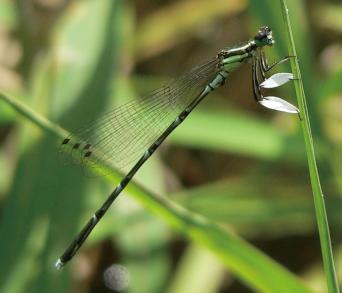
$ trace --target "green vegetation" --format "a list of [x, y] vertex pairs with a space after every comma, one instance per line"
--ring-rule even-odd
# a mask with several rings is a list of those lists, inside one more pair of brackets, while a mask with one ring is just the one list
[[[341, 227], [342, 162], [341, 109], [342, 48], [338, 42], [341, 31], [341, 7], [332, 1], [305, 4], [301, 1], [288, 1], [293, 35], [307, 99], [306, 104], [300, 98], [298, 105], [304, 115], [302, 122], [294, 116], [269, 111], [259, 108], [252, 99], [250, 63], [233, 73], [222, 90], [208, 98], [167, 141], [164, 146], [140, 172], [137, 179], [118, 200], [90, 237], [85, 246], [70, 264], [61, 271], [56, 271], [53, 266], [56, 259], [92, 212], [98, 207], [122, 176], [114, 170], [107, 177], [87, 178], [79, 165], [63, 165], [58, 158], [58, 144], [66, 133], [130, 98], [142, 95], [212, 56], [222, 47], [233, 45], [250, 37], [260, 25], [269, 25], [274, 31], [276, 46], [267, 52], [270, 60], [287, 55], [288, 35], [283, 21], [281, 2], [268, 0], [256, 1], [225, 0], [139, 1], [106, 0], [66, 1], [16, 1], [5, 0], [0, 3], [0, 44], [5, 44], [0, 51], [0, 196], [1, 200], [0, 245], [0, 292], [106, 292], [103, 277], [104, 270], [113, 263], [123, 264], [130, 273], [129, 292], [261, 292], [327, 292], [327, 287], [323, 267], [311, 187], [314, 191], [316, 208], [322, 211], [325, 202], [318, 202], [322, 184], [328, 213], [318, 213], [317, 219], [320, 228], [324, 263], [330, 291], [336, 292], [329, 236], [326, 229], [328, 218], [330, 227], [337, 272], [341, 271], [341, 245], [337, 235]], [[294, 103], [301, 83], [295, 80], [296, 94], [291, 83], [277, 90], [277, 95]], [[306, 152], [310, 163], [311, 181], [307, 169]], [[290, 65], [282, 65], [279, 71], [290, 71]], [[305, 145], [300, 129], [305, 124]], [[316, 156], [306, 150], [313, 150], [312, 139], [315, 145]], [[318, 179], [315, 159], [319, 168], [321, 183]], [[310, 115], [312, 134], [307, 122]]]

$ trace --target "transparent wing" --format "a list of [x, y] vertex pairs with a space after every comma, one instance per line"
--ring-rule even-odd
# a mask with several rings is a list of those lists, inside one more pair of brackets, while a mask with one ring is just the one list
[[111, 165], [120, 170], [131, 166], [142, 156], [144, 152], [163, 132], [173, 121], [191, 102], [216, 75], [219, 71], [219, 60], [215, 58], [202, 65], [195, 67], [189, 72], [145, 96], [140, 99], [131, 101], [105, 114], [101, 117], [85, 126], [77, 130], [72, 134], [65, 138], [61, 145], [61, 149], [64, 158], [73, 162], [81, 163], [87, 167], [100, 167], [99, 161], [103, 162], [107, 165]]

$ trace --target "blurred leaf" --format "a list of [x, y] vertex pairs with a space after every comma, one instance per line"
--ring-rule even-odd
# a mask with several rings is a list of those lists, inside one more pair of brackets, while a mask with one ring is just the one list
[[15, 5], [14, 1], [8, 0], [2, 0], [0, 3], [0, 24], [2, 27], [3, 28], [10, 29], [14, 28], [15, 25], [17, 21], [16, 16]]
[[[51, 106], [54, 112], [57, 117], [70, 111], [74, 114], [78, 112], [72, 110], [73, 107], [80, 107], [76, 104], [87, 96], [91, 98], [96, 94], [97, 101], [91, 100], [91, 106], [83, 103], [82, 112], [85, 112], [87, 108], [91, 108], [93, 113], [96, 109], [106, 97], [106, 91], [102, 91], [102, 95], [98, 92], [99, 88], [99, 84], [92, 84], [99, 75], [106, 80], [112, 78], [113, 69], [102, 66], [107, 62], [117, 62], [117, 58], [110, 57], [108, 50], [111, 46], [115, 50], [116, 44], [114, 38], [106, 39], [118, 30], [118, 27], [108, 22], [112, 12], [107, 2], [93, 1], [76, 1], [67, 11], [56, 26], [52, 44], [52, 52], [50, 68], [44, 73], [49, 75], [51, 85], [51, 98], [53, 102]], [[106, 53], [108, 55], [106, 60], [98, 61], [105, 57]], [[117, 23], [121, 18], [116, 18]], [[105, 43], [108, 48], [103, 48]], [[49, 83], [49, 79], [45, 82]]]
[[342, 76], [342, 70], [339, 70], [341, 71], [331, 74], [328, 78], [327, 77], [323, 83], [322, 81], [322, 85], [319, 89], [317, 95], [319, 104], [328, 98], [342, 93], [342, 82], [341, 84]]
[[176, 273], [167, 292], [170, 293], [186, 293], [190, 292], [203, 293], [212, 293], [219, 292], [223, 282], [227, 283], [228, 279], [225, 273], [225, 269], [220, 261], [208, 251], [194, 245], [190, 245], [187, 249], [178, 265]]
[[340, 4], [323, 3], [319, 3], [315, 9], [315, 16], [316, 22], [321, 28], [328, 29], [336, 31], [340, 33], [342, 32], [342, 5]]
[[171, 271], [171, 265], [170, 256], [168, 250], [171, 233], [169, 228], [154, 215], [144, 213], [143, 219], [134, 223], [121, 232], [116, 241], [122, 253], [122, 261], [127, 267], [134, 282], [130, 282], [130, 292], [163, 292], [168, 277]]
[[[333, 143], [333, 147], [338, 153], [338, 149], [342, 146], [342, 131], [341, 133], [342, 122], [341, 118], [342, 112], [342, 91], [341, 95], [333, 96], [328, 99], [327, 98], [323, 100], [320, 106], [320, 113], [326, 118], [322, 122], [323, 127], [325, 131], [326, 139], [327, 137], [332, 145]], [[326, 160], [331, 161], [331, 164], [338, 165], [339, 159], [339, 155], [337, 152], [333, 158], [331, 150], [326, 149], [323, 154]], [[338, 174], [342, 174], [338, 172], [336, 174], [338, 179]]]
[[[316, 224], [314, 214], [314, 207], [310, 197], [304, 197], [303, 194], [308, 194], [310, 190], [287, 180], [281, 179], [276, 175], [265, 178], [259, 178], [256, 180], [252, 173], [250, 178], [235, 180], [227, 180], [201, 186], [173, 194], [171, 197], [190, 210], [207, 217], [213, 221], [235, 227], [240, 233], [249, 237], [280, 237], [286, 235], [290, 235], [307, 234], [316, 229]], [[327, 202], [330, 215], [331, 224], [334, 229], [339, 229], [342, 218], [340, 211], [342, 207], [342, 202], [338, 199], [330, 198]]]
[[[337, 74], [339, 74], [342, 70], [342, 44], [337, 42], [333, 43], [332, 43], [324, 48], [319, 57], [319, 62], [321, 66], [321, 70], [325, 72], [329, 75], [327, 79], [330, 79], [332, 75]], [[324, 86], [324, 80], [322, 83], [323, 83]]]
[[163, 8], [156, 12], [152, 13], [139, 25], [136, 40], [135, 51], [136, 59], [141, 60], [152, 56], [174, 46], [188, 37], [192, 34], [194, 30], [203, 29], [212, 21], [224, 17], [241, 12], [247, 5], [247, 0], [187, 0], [185, 1], [178, 1]]
[[0, 124], [4, 124], [13, 122], [14, 120], [15, 122], [16, 115], [15, 111], [7, 104], [2, 102], [0, 102], [1, 103], [0, 106]]

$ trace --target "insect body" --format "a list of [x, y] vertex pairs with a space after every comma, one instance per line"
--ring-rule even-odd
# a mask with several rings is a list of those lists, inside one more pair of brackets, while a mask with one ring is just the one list
[[293, 79], [292, 73], [278, 73], [266, 79], [266, 73], [279, 64], [288, 60], [291, 56], [285, 58], [269, 66], [263, 51], [264, 46], [272, 46], [274, 42], [271, 29], [267, 27], [261, 27], [253, 39], [240, 46], [221, 50], [214, 58], [203, 64], [194, 68], [189, 72], [139, 100], [132, 101], [108, 113], [64, 140], [61, 147], [72, 154], [76, 151], [84, 164], [97, 165], [98, 161], [105, 162], [111, 161], [115, 167], [119, 169], [130, 167], [129, 171], [103, 204], [94, 214], [76, 238], [57, 261], [55, 265], [58, 269], [72, 259], [94, 228], [117, 197], [127, 185], [136, 173], [172, 131], [183, 122], [191, 112], [209, 93], [222, 86], [230, 73], [244, 62], [252, 59], [252, 80], [254, 97], [259, 104], [267, 108], [288, 113], [299, 113], [298, 108], [278, 97], [270, 96], [264, 97], [261, 92], [261, 88], [268, 88], [277, 87]]

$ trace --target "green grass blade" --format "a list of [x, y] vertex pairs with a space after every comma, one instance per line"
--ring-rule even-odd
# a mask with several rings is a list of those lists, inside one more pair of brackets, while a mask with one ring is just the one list
[[[226, 224], [238, 231], [240, 235], [249, 238], [281, 238], [291, 235], [305, 235], [316, 232], [316, 222], [314, 208], [310, 197], [301, 196], [308, 193], [309, 187], [303, 186], [303, 184], [276, 180], [278, 174], [258, 180], [253, 180], [255, 176], [253, 174], [242, 179], [234, 179], [219, 181], [184, 190], [171, 194], [172, 199], [193, 212], [198, 213], [210, 219], [215, 222]], [[341, 212], [342, 206], [342, 200], [335, 198], [330, 198], [327, 201], [327, 207], [330, 212], [330, 224], [336, 229], [342, 229], [342, 216]], [[272, 189], [269, 188], [272, 181]]]
[[41, 128], [45, 131], [58, 137], [62, 139], [64, 137], [68, 135], [68, 132], [60, 127], [54, 124], [44, 117], [40, 115], [38, 115], [30, 108], [24, 104], [17, 100], [10, 97], [10, 96], [0, 93], [0, 99], [4, 101], [11, 106], [19, 113]]
[[[308, 112], [305, 99], [305, 95], [297, 57], [291, 60], [291, 68], [296, 78], [299, 78], [295, 82], [295, 87], [301, 118], [301, 123], [307, 155], [310, 177], [314, 200], [317, 221], [323, 258], [323, 262], [327, 280], [327, 284], [329, 292], [339, 292], [337, 278], [334, 266], [332, 249], [328, 223], [324, 199], [319, 177], [315, 156], [311, 132]], [[295, 45], [290, 22], [289, 12], [287, 6], [286, 0], [281, 0], [282, 9], [288, 40], [289, 55], [297, 56]]]
[[230, 276], [226, 274], [226, 271], [220, 260], [207, 250], [192, 244], [186, 250], [177, 266], [177, 270], [167, 290], [167, 293], [186, 293], [190, 292], [203, 293], [214, 293], [219, 292], [223, 282], [226, 284], [233, 281], [233, 278], [229, 278]]
[[[242, 239], [215, 224], [203, 217], [190, 212], [184, 208], [166, 198], [147, 191], [133, 182], [128, 186], [127, 191], [141, 202], [145, 207], [154, 212], [193, 241], [213, 252], [225, 265], [250, 287], [261, 292], [311, 292], [297, 277], [283, 267]], [[0, 94], [0, 99], [11, 101], [14, 106], [27, 118], [49, 132], [60, 138], [62, 134], [59, 127], [47, 122], [47, 120], [31, 110], [27, 112], [28, 108], [10, 98]], [[118, 173], [113, 170], [112, 178], [116, 183], [119, 179]]]

